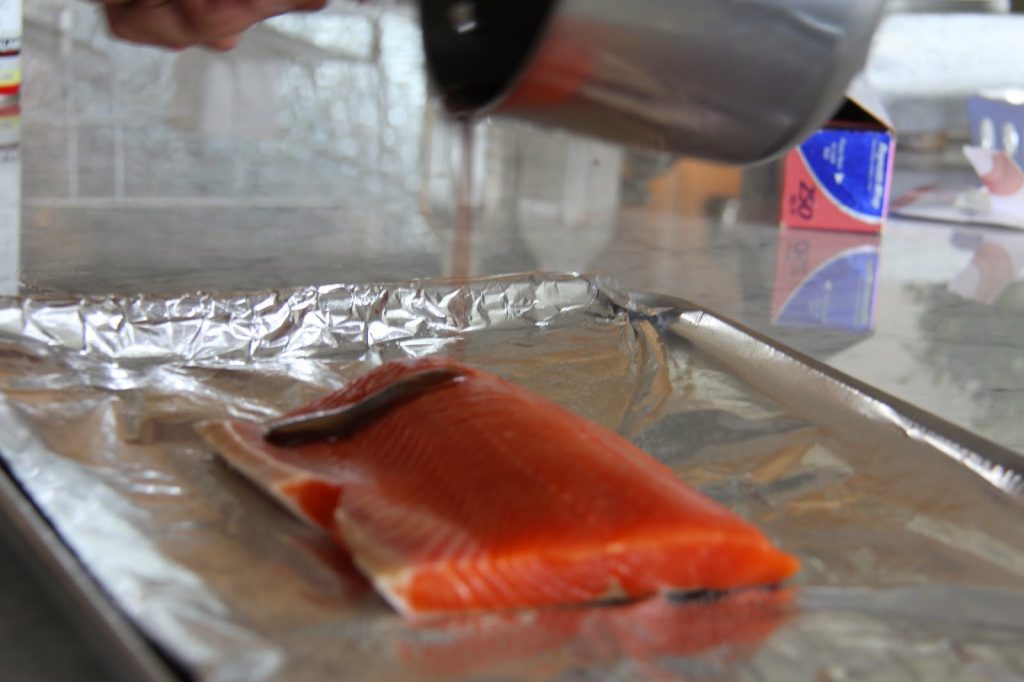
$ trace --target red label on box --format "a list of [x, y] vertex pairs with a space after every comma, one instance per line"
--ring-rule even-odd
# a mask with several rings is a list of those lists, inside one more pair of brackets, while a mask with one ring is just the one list
[[887, 213], [894, 154], [895, 136], [880, 119], [872, 118], [871, 113], [849, 102], [842, 112], [862, 118], [857, 120], [834, 121], [811, 136], [785, 157], [781, 224], [787, 227], [847, 231], [872, 234], [879, 233]]

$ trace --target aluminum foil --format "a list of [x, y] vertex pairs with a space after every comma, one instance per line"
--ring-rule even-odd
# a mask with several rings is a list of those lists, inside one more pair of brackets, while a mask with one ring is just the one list
[[[664, 680], [1017, 679], [1024, 674], [1024, 512], [1019, 461], [892, 401], [881, 398], [708, 313], [673, 302], [635, 299], [607, 278], [535, 275], [460, 282], [429, 282], [384, 286], [323, 286], [285, 292], [126, 298], [0, 299], [0, 452], [16, 480], [122, 613], [189, 674], [207, 680]], [[677, 602], [661, 598], [613, 606], [487, 614], [409, 623], [391, 611], [337, 549], [219, 462], [192, 430], [199, 420], [225, 416], [265, 418], [320, 394], [390, 358], [443, 353], [495, 371], [630, 436], [686, 479], [762, 527], [779, 545], [803, 558], [804, 570], [787, 589]]]

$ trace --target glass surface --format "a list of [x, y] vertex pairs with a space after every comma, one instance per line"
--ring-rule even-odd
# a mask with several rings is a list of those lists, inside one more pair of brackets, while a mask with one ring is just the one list
[[[111, 42], [94, 6], [68, 0], [27, 1], [21, 111], [0, 110], [0, 136], [20, 138], [20, 153], [0, 155], [0, 286], [4, 293], [113, 293], [256, 289], [331, 282], [360, 282], [542, 270], [611, 272], [632, 289], [676, 295], [700, 303], [1002, 445], [1024, 452], [1024, 288], [1017, 275], [1024, 258], [1024, 231], [890, 219], [881, 238], [818, 232], [781, 232], [777, 225], [780, 168], [776, 165], [740, 170], [629, 149], [507, 122], [484, 122], [469, 129], [449, 124], [430, 103], [414, 13], [404, 4], [336, 5], [318, 16], [281, 19], [251, 31], [237, 50], [223, 54], [194, 50], [172, 53]], [[898, 152], [894, 196], [928, 183], [963, 189], [978, 183], [958, 154], [927, 151], [916, 136]], [[859, 276], [835, 279], [828, 290], [832, 306], [859, 313], [857, 325], [823, 315], [795, 315], [795, 282], [802, 281], [815, 259], [833, 260], [853, 250], [860, 254]]]
[[[1024, 233], [892, 219], [880, 240], [823, 232], [781, 233], [777, 227], [779, 168], [772, 165], [743, 170], [619, 148], [601, 142], [503, 121], [484, 122], [468, 130], [448, 122], [429, 102], [415, 17], [405, 5], [369, 9], [338, 4], [323, 15], [285, 18], [252, 31], [234, 52], [223, 54], [194, 50], [172, 53], [111, 42], [91, 6], [50, 1], [30, 7], [26, 29], [25, 83], [20, 123], [22, 206], [0, 213], [6, 242], [0, 280], [17, 270], [22, 292], [118, 293], [253, 289], [331, 282], [387, 281], [429, 276], [480, 275], [535, 270], [612, 272], [632, 289], [677, 295], [701, 303], [1008, 447], [1024, 451], [1024, 358], [1018, 350], [1024, 292], [1014, 273], [998, 284], [998, 295], [952, 293], [949, 285], [981, 249], [998, 251], [992, 263], [1024, 251]], [[828, 319], [789, 327], [780, 313], [802, 250], [840, 254], [851, 248], [877, 252], [877, 301], [870, 301], [870, 281], [847, 278], [829, 295], [874, 308], [854, 330]], [[973, 178], [959, 159], [907, 150], [897, 156], [896, 197], [909, 187], [936, 182], [969, 188]]]

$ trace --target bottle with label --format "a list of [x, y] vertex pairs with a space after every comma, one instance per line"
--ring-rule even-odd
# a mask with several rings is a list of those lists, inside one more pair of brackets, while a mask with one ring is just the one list
[[18, 97], [20, 91], [22, 76], [21, 72], [22, 6], [23, 0], [0, 0], [0, 98]]
[[0, 296], [13, 295], [18, 294], [20, 278], [21, 161], [20, 152], [21, 122], [20, 108], [16, 105], [0, 106]]

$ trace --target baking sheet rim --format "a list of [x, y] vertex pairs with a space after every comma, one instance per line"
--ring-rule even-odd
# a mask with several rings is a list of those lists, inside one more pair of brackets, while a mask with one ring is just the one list
[[667, 295], [630, 292], [630, 304], [646, 308], [655, 315], [677, 317], [690, 313], [706, 314], [737, 332], [773, 349], [836, 384], [856, 394], [882, 404], [904, 419], [906, 424], [894, 424], [906, 432], [907, 424], [919, 427], [922, 432], [934, 433], [944, 439], [942, 443], [931, 442], [932, 447], [944, 450], [976, 474], [992, 483], [964, 454], [982, 458], [1011, 474], [1015, 484], [1012, 491], [1000, 486], [1002, 491], [1024, 501], [1024, 454], [1018, 453], [866, 383], [729, 318], [684, 299]]
[[[120, 661], [111, 667], [127, 679], [163, 682], [181, 678], [170, 664], [157, 653], [156, 647], [120, 608], [116, 606], [35, 504], [3, 466], [0, 475], [0, 511], [10, 519], [9, 525], [22, 541], [19, 545], [28, 562], [43, 565], [58, 583], [54, 587], [75, 597], [82, 611], [82, 623], [90, 622], [95, 625], [92, 650], [120, 656]], [[903, 418], [943, 437], [951, 445], [975, 454], [980, 454], [1024, 479], [1024, 456], [988, 440], [867, 384], [726, 317], [684, 299], [668, 295], [642, 292], [629, 292], [631, 312], [646, 317], [663, 318], [695, 313], [708, 315], [738, 332], [768, 346], [839, 385], [890, 407]]]

